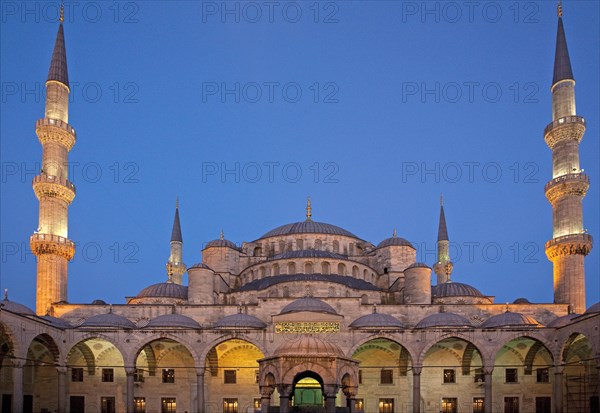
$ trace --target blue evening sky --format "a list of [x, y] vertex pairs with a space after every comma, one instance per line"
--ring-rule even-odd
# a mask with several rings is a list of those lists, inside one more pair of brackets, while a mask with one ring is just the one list
[[[71, 88], [70, 122], [77, 131], [77, 142], [69, 157], [77, 195], [69, 210], [69, 235], [79, 246], [69, 270], [69, 302], [86, 304], [97, 298], [118, 304], [150, 284], [164, 281], [175, 202], [179, 195], [186, 265], [200, 262], [202, 245], [223, 233], [234, 242], [252, 241], [276, 226], [304, 219], [306, 196], [312, 196], [313, 220], [336, 224], [375, 244], [390, 236], [394, 228], [417, 247], [417, 260], [434, 264], [440, 193], [443, 193], [455, 268], [452, 279], [473, 285], [502, 304], [523, 296], [534, 302], [552, 302], [552, 265], [544, 255], [544, 244], [552, 235], [552, 211], [542, 189], [551, 176], [551, 153], [543, 139], [543, 129], [551, 120], [551, 84], [557, 22], [555, 1], [445, 2], [398, 1], [248, 2], [143, 1], [113, 2], [66, 1], [65, 31]], [[38, 222], [38, 205], [30, 181], [39, 170], [41, 150], [33, 125], [44, 113], [43, 91], [57, 28], [58, 2], [1, 2], [1, 180], [1, 288], [9, 288], [11, 299], [35, 307], [36, 263], [27, 243]], [[585, 228], [599, 241], [599, 128], [600, 124], [599, 1], [565, 1], [564, 22], [575, 77], [578, 113], [587, 119], [587, 131], [580, 147], [581, 163], [592, 183], [584, 203]], [[586, 260], [587, 304], [600, 300], [599, 242]]]

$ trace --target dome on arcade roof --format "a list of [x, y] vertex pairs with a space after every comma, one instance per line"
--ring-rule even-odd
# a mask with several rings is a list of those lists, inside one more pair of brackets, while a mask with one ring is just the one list
[[201, 328], [200, 324], [191, 318], [183, 315], [177, 314], [165, 314], [152, 319], [148, 323], [144, 328], [160, 328], [171, 327], [193, 329], [199, 329]]
[[515, 299], [513, 302], [513, 304], [529, 304], [531, 303], [527, 298], [522, 297]]
[[68, 320], [47, 315], [41, 317], [52, 325], [55, 327], [63, 329], [70, 328], [74, 327], [67, 321]]
[[35, 312], [33, 310], [26, 306], [17, 302], [11, 301], [8, 298], [8, 292], [9, 291], [5, 290], [4, 299], [0, 302], [0, 306], [3, 310], [7, 310], [11, 312], [26, 315], [35, 315]]
[[600, 312], [600, 302], [597, 302], [588, 308], [585, 312], [585, 314], [597, 313]]
[[433, 286], [432, 285], [431, 292], [433, 297], [441, 297], [462, 296], [483, 297], [483, 294], [477, 289], [467, 284], [448, 281], [447, 282]]
[[303, 311], [324, 313], [333, 314], [337, 315], [337, 312], [328, 304], [322, 301], [315, 298], [309, 297], [305, 297], [294, 301], [287, 305], [281, 310], [280, 314], [284, 314]]
[[380, 242], [377, 246], [377, 248], [382, 248], [392, 246], [407, 246], [413, 249], [415, 249], [413, 245], [407, 240], [403, 238], [397, 236], [396, 229], [394, 229], [392, 237], [386, 239]]
[[211, 269], [208, 265], [202, 262], [200, 262], [191, 266], [189, 269], [197, 268], [210, 269]]
[[420, 329], [424, 328], [445, 327], [472, 327], [472, 324], [465, 318], [457, 314], [449, 312], [442, 312], [440, 313], [432, 314], [419, 321], [415, 327], [415, 328]]
[[103, 327], [116, 328], [133, 329], [137, 326], [130, 320], [125, 317], [111, 313], [94, 315], [88, 318], [82, 323], [80, 327]]
[[237, 250], [241, 249], [233, 242], [225, 239], [217, 239], [208, 242], [203, 249], [205, 249], [213, 247], [224, 247], [231, 248]]
[[580, 316], [580, 315], [572, 313], [557, 318], [548, 324], [547, 327], [556, 328], [560, 328], [570, 324], [573, 319]]
[[137, 294], [136, 298], [156, 297], [169, 298], [176, 298], [180, 299], [187, 300], [188, 296], [188, 287], [178, 284], [171, 282], [164, 282], [151, 285], [145, 288]]
[[274, 355], [277, 356], [289, 356], [322, 357], [329, 357], [333, 356], [338, 357], [346, 357], [343, 352], [336, 344], [322, 340], [312, 336], [303, 336], [296, 340], [287, 341], [275, 350]]
[[525, 315], [521, 313], [506, 311], [506, 312], [490, 317], [481, 324], [481, 328], [488, 328], [511, 327], [515, 326], [522, 327], [541, 327], [541, 324], [532, 317]]
[[219, 329], [222, 328], [239, 328], [262, 329], [267, 327], [266, 323], [256, 317], [241, 313], [230, 315], [222, 318], [216, 323], [215, 328]]
[[366, 315], [360, 317], [353, 321], [348, 327], [358, 329], [367, 328], [393, 328], [398, 329], [404, 327], [401, 321], [391, 315], [374, 312], [373, 313]]

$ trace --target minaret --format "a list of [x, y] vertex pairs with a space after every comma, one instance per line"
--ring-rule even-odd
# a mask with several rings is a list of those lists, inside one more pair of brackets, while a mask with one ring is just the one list
[[434, 271], [437, 276], [437, 285], [450, 281], [450, 277], [453, 267], [449, 254], [449, 241], [443, 204], [443, 197], [440, 197], [440, 211], [437, 246], [437, 254], [438, 256], [437, 261], [434, 265]]
[[42, 161], [40, 174], [33, 179], [33, 189], [39, 201], [39, 227], [30, 238], [30, 247], [37, 260], [36, 314], [41, 315], [47, 314], [53, 303], [67, 300], [67, 263], [74, 257], [75, 245], [68, 237], [68, 208], [75, 196], [75, 187], [68, 179], [68, 153], [76, 142], [76, 132], [68, 122], [69, 85], [63, 26], [64, 10], [61, 6], [61, 17], [50, 66], [46, 87], [45, 117], [36, 122], [36, 133], [42, 146]]
[[186, 270], [186, 267], [182, 260], [182, 247], [183, 243], [180, 223], [179, 214], [179, 203], [177, 199], [173, 225], [170, 243], [170, 255], [168, 263], [166, 265], [169, 281], [178, 284], [182, 284], [182, 277]]
[[579, 159], [579, 145], [585, 131], [585, 118], [577, 116], [574, 90], [575, 82], [572, 71], [562, 19], [562, 7], [559, 1], [558, 10], [558, 25], [553, 80], [551, 89], [553, 120], [544, 130], [545, 141], [552, 151], [553, 167], [553, 178], [545, 185], [545, 194], [553, 208], [553, 238], [545, 244], [546, 255], [553, 264], [554, 292], [554, 303], [570, 304], [573, 312], [581, 314], [585, 311], [585, 281], [584, 258], [592, 249], [592, 237], [586, 234], [583, 225], [582, 200], [589, 187], [589, 179], [580, 168]]

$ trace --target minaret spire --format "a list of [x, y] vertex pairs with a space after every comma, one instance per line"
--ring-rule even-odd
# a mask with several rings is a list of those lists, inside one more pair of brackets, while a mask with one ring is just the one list
[[69, 86], [63, 25], [64, 16], [60, 22], [52, 55], [46, 87], [45, 116], [36, 122], [36, 133], [42, 146], [42, 160], [40, 174], [33, 178], [33, 189], [39, 201], [39, 214], [38, 229], [30, 238], [30, 247], [37, 260], [36, 314], [41, 315], [47, 314], [53, 303], [67, 301], [67, 263], [74, 257], [75, 245], [68, 237], [68, 208], [75, 196], [75, 186], [68, 179], [68, 153], [76, 142], [75, 130], [68, 122]]
[[440, 196], [440, 209], [437, 244], [437, 261], [434, 265], [434, 271], [437, 276], [437, 284], [441, 284], [450, 281], [450, 277], [453, 267], [452, 261], [450, 263], [449, 250], [449, 240], [443, 203], [443, 196]]
[[551, 88], [553, 120], [544, 130], [544, 139], [552, 151], [553, 177], [545, 186], [545, 195], [552, 205], [553, 215], [553, 238], [545, 244], [547, 258], [553, 262], [554, 292], [554, 303], [569, 304], [575, 312], [580, 314], [585, 311], [585, 280], [584, 259], [592, 247], [592, 237], [584, 232], [582, 201], [589, 187], [589, 178], [583, 173], [579, 163], [579, 144], [583, 137], [586, 127], [585, 118], [576, 115], [575, 84], [570, 61], [563, 22], [562, 4], [559, 2], [557, 11], [558, 17], [553, 83]]
[[166, 265], [168, 278], [168, 282], [172, 282], [178, 284], [182, 284], [182, 277], [186, 270], [186, 267], [182, 260], [182, 249], [183, 243], [179, 213], [179, 200], [177, 197], [176, 204], [175, 213], [171, 235], [170, 246], [170, 256]]

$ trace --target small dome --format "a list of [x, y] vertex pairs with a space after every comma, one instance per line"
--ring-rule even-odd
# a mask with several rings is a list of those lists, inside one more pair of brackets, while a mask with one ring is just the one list
[[7, 310], [14, 313], [25, 315], [35, 315], [34, 311], [28, 307], [22, 304], [12, 301], [11, 302], [6, 296], [0, 303], [2, 310]]
[[481, 328], [490, 328], [511, 327], [515, 326], [522, 327], [540, 327], [541, 325], [532, 317], [525, 315], [521, 313], [511, 312], [507, 311], [507, 312], [493, 316], [488, 319], [482, 323]]
[[431, 269], [431, 267], [424, 263], [418, 262], [417, 262], [408, 266], [406, 269], [415, 268], [424, 268]]
[[196, 268], [211, 269], [208, 265], [202, 262], [199, 262], [190, 267], [188, 270], [191, 269]]
[[512, 304], [531, 304], [531, 302], [526, 298], [520, 297], [522, 298], [518, 298], [512, 302], [514, 303]]
[[267, 325], [261, 320], [256, 317], [241, 313], [232, 315], [226, 316], [222, 318], [216, 323], [215, 328], [219, 329], [224, 328], [229, 329], [233, 328], [252, 329], [264, 329]]
[[274, 355], [277, 356], [312, 357], [346, 357], [343, 352], [336, 344], [322, 340], [312, 336], [303, 336], [296, 340], [287, 341], [275, 350]]
[[413, 249], [415, 249], [413, 245], [407, 240], [403, 238], [395, 236], [394, 236], [381, 241], [377, 246], [377, 248], [381, 248], [393, 246], [404, 246], [409, 247]]
[[433, 297], [443, 297], [462, 296], [479, 297], [483, 297], [483, 294], [477, 289], [469, 285], [463, 283], [451, 282], [449, 281], [444, 283], [432, 286], [431, 291]]
[[176, 298], [180, 299], [187, 300], [188, 296], [188, 287], [178, 284], [170, 282], [164, 282], [151, 285], [143, 289], [135, 298], [153, 297], [172, 298]]
[[449, 312], [443, 312], [430, 315], [421, 320], [415, 327], [415, 328], [419, 329], [441, 327], [473, 327], [471, 323], [465, 318], [457, 314]]
[[275, 255], [272, 259], [279, 259], [302, 258], [320, 258], [343, 259], [347, 259], [347, 256], [331, 252], [318, 250], [299, 250], [295, 251], [290, 251]]
[[362, 316], [352, 322], [348, 327], [358, 329], [367, 328], [394, 328], [396, 329], [403, 328], [403, 325], [401, 321], [391, 315], [379, 313], [374, 313]]
[[292, 223], [280, 226], [264, 234], [260, 239], [270, 237], [297, 234], [311, 233], [346, 236], [359, 239], [359, 238], [347, 230], [331, 224], [314, 221], [310, 220], [300, 222]]
[[96, 300], [93, 300], [91, 304], [94, 305], [105, 305], [107, 304], [104, 300], [98, 299], [94, 299]]
[[281, 310], [280, 314], [285, 314], [289, 313], [306, 311], [311, 312], [325, 313], [337, 315], [337, 312], [328, 304], [320, 300], [310, 297], [305, 297], [292, 302], [287, 305]]
[[87, 318], [81, 325], [81, 327], [103, 327], [116, 328], [133, 329], [136, 327], [134, 323], [128, 319], [122, 316], [111, 313], [106, 314], [100, 314]]
[[208, 248], [215, 247], [225, 247], [234, 249], [239, 251], [241, 249], [234, 243], [226, 239], [217, 239], [208, 242], [203, 249], [203, 250]]
[[157, 317], [149, 321], [147, 325], [143, 328], [165, 328], [172, 327], [192, 329], [200, 329], [201, 327], [199, 323], [189, 317], [178, 314], [165, 314]]
[[72, 328], [72, 326], [68, 321], [64, 319], [58, 318], [52, 316], [46, 315], [47, 316], [42, 316], [43, 319], [49, 322], [52, 326], [63, 329]]
[[577, 314], [571, 313], [573, 314], [568, 314], [557, 318], [548, 324], [547, 327], [556, 328], [560, 328], [565, 326], [571, 323], [571, 321], [575, 318], [580, 316]]
[[598, 302], [594, 304], [587, 309], [584, 314], [589, 314], [596, 313], [600, 312], [600, 302]]

